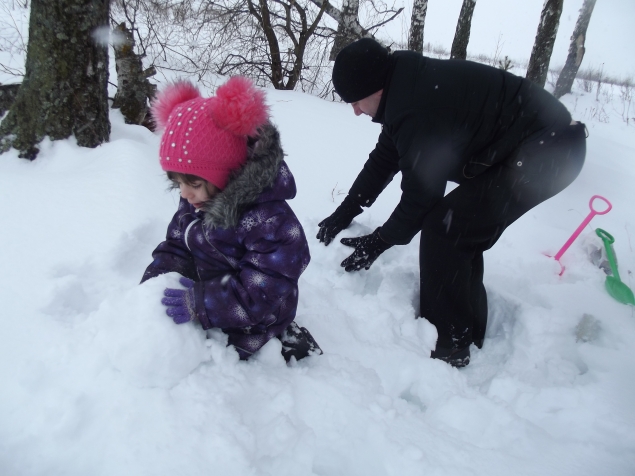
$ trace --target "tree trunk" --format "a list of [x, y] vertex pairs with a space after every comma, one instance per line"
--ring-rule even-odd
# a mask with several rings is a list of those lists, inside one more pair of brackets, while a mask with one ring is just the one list
[[568, 55], [563, 69], [558, 78], [554, 92], [554, 97], [559, 98], [570, 92], [584, 55], [585, 51], [585, 45], [586, 33], [595, 4], [597, 0], [585, 0], [576, 23], [571, 40]]
[[560, 16], [561, 16], [563, 5], [563, 0], [545, 0], [535, 41], [529, 62], [526, 78], [543, 87], [544, 87], [547, 77], [549, 64], [558, 29]]
[[[350, 21], [347, 25], [350, 30], [352, 40], [350, 42], [360, 39], [364, 37], [375, 38], [371, 32], [373, 29], [388, 23], [393, 20], [403, 11], [403, 7], [399, 8], [399, 9], [385, 12], [394, 13], [391, 17], [383, 20], [378, 24], [365, 28], [360, 25], [357, 17], [350, 17]], [[310, 0], [313, 4], [317, 6], [340, 25], [342, 22], [343, 15], [341, 11], [335, 7], [327, 0]]]
[[408, 43], [408, 49], [423, 54], [423, 49], [424, 27], [426, 14], [427, 12], [428, 0], [413, 0], [413, 6], [411, 20]]
[[146, 120], [150, 100], [154, 97], [157, 87], [148, 81], [148, 77], [157, 73], [153, 66], [144, 71], [142, 64], [142, 57], [134, 52], [135, 41], [132, 32], [126, 28], [125, 22], [114, 28], [118, 41], [114, 43], [114, 48], [118, 87], [112, 106], [121, 110], [127, 124], [133, 124], [144, 125], [154, 131], [153, 124]]
[[5, 151], [14, 146], [20, 153], [20, 157], [33, 160], [39, 151], [36, 146], [47, 135], [53, 140], [65, 139], [74, 134], [79, 146], [95, 147], [109, 139], [110, 127], [108, 112], [107, 82], [108, 78], [108, 57], [107, 42], [100, 41], [97, 36], [108, 28], [109, 14], [109, 0], [32, 0], [29, 27], [29, 40], [25, 68], [25, 76], [14, 103], [0, 127], [0, 151]]
[[457, 24], [455, 35], [451, 49], [451, 59], [461, 59], [465, 60], [467, 57], [467, 48], [469, 41], [472, 17], [476, 2], [476, 0], [464, 0], [462, 6]]
[[359, 0], [344, 0], [341, 11], [341, 19], [338, 23], [338, 28], [333, 46], [330, 52], [329, 60], [334, 61], [339, 51], [352, 42], [360, 38], [360, 37], [354, 30], [354, 26], [358, 24]]
[[0, 85], [0, 116], [4, 114], [11, 107], [15, 100], [21, 84], [12, 84], [10, 85]]
[[285, 89], [284, 82], [284, 77], [281, 52], [277, 37], [271, 19], [271, 15], [266, 0], [258, 0], [258, 8], [251, 0], [247, 0], [250, 13], [257, 19], [261, 27], [267, 41], [270, 58], [270, 65], [271, 69], [270, 80], [275, 89], [281, 90]]
[[[267, 66], [271, 71], [268, 77], [275, 89], [282, 90], [293, 90], [296, 84], [301, 80], [304, 62], [304, 57], [308, 43], [316, 32], [327, 6], [328, 2], [322, 4], [318, 13], [309, 24], [309, 17], [305, 8], [294, 0], [274, 1], [269, 5], [268, 0], [258, 0], [257, 6], [254, 0], [247, 0], [248, 11], [256, 20], [261, 29], [267, 44]], [[280, 42], [284, 45], [287, 40], [294, 45], [285, 52], [281, 51]], [[281, 41], [277, 38], [280, 34]], [[249, 41], [254, 42], [250, 37]]]

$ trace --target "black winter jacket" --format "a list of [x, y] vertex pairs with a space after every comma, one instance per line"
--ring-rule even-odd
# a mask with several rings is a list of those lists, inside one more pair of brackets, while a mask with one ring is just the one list
[[399, 51], [391, 54], [391, 65], [377, 113], [373, 121], [383, 124], [377, 144], [349, 192], [350, 196], [362, 206], [370, 206], [398, 171], [402, 172], [401, 201], [381, 229], [381, 237], [390, 244], [408, 244], [421, 228], [425, 214], [443, 197], [448, 180], [460, 183], [482, 173], [494, 164], [513, 159], [514, 153], [521, 144], [540, 139], [549, 131], [562, 129], [570, 124], [571, 116], [565, 107], [549, 93], [529, 81], [499, 69], [464, 60], [437, 60], [409, 51]]

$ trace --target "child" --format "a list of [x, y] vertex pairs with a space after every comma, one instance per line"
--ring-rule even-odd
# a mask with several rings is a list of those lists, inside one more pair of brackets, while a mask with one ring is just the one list
[[206, 329], [219, 328], [229, 336], [228, 342], [236, 348], [241, 359], [247, 359], [273, 337], [279, 337], [283, 345], [282, 354], [288, 362], [293, 355], [298, 360], [312, 352], [322, 353], [308, 331], [294, 323], [298, 300], [298, 279], [310, 261], [309, 249], [302, 226], [286, 201], [296, 195], [295, 181], [284, 160], [278, 130], [269, 121], [263, 92], [256, 89], [248, 79], [235, 76], [218, 89], [216, 97], [202, 98], [195, 86], [187, 82], [173, 84], [160, 93], [152, 106], [152, 115], [158, 126], [164, 128], [160, 149], [160, 165], [181, 193], [179, 207], [168, 227], [166, 240], [153, 251], [154, 260], [146, 269], [141, 282], [164, 273], [177, 272], [183, 276], [180, 281], [185, 289], [166, 289], [162, 303], [167, 306], [167, 314], [178, 324], [196, 320]]

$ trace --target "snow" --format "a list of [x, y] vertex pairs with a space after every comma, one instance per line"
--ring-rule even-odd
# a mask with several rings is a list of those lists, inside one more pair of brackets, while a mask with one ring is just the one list
[[[435, 327], [417, 316], [418, 241], [388, 250], [368, 271], [348, 274], [338, 265], [351, 251], [337, 241], [326, 248], [316, 241], [317, 224], [340, 203], [377, 138], [378, 126], [353, 115], [349, 107], [298, 93], [266, 91], [300, 193], [291, 203], [308, 236], [313, 260], [300, 280], [299, 324], [308, 328], [326, 353], [286, 366], [277, 340], [270, 342], [250, 362], [241, 362], [220, 331], [207, 335], [193, 324], [174, 325], [159, 302], [164, 287], [175, 286], [179, 276], [171, 273], [137, 285], [152, 251], [161, 240], [177, 204], [177, 192], [169, 191], [158, 161], [159, 136], [137, 126], [125, 125], [118, 111], [113, 111], [111, 142], [95, 149], [80, 148], [71, 140], [44, 143], [37, 161], [19, 160], [14, 150], [3, 155], [0, 164], [0, 221], [2, 228], [0, 291], [2, 330], [0, 337], [0, 475], [234, 474], [239, 475], [598, 475], [631, 475], [635, 470], [635, 321], [634, 308], [614, 301], [604, 289], [604, 272], [589, 260], [589, 249], [602, 246], [592, 230], [600, 226], [614, 235], [622, 280], [634, 289], [635, 165], [635, 130], [623, 120], [618, 94], [575, 93], [562, 99], [576, 118], [586, 122], [589, 130], [587, 163], [578, 180], [561, 194], [535, 208], [510, 227], [486, 257], [485, 283], [489, 294], [490, 321], [483, 350], [472, 347], [472, 363], [461, 371], [428, 357], [437, 337]], [[382, 224], [398, 201], [398, 179], [341, 236], [359, 236]], [[596, 217], [562, 258], [565, 274], [551, 257], [589, 213], [588, 200], [594, 194], [604, 195], [614, 204], [611, 213]], [[592, 111], [601, 107], [608, 111], [604, 123]]]
[[[294, 92], [266, 91], [299, 192], [290, 203], [308, 235], [312, 261], [301, 278], [297, 323], [309, 329], [325, 353], [286, 366], [275, 339], [248, 362], [241, 362], [220, 331], [205, 333], [193, 323], [175, 326], [159, 302], [165, 287], [177, 287], [178, 276], [172, 273], [137, 285], [179, 202], [158, 163], [159, 136], [137, 126], [125, 125], [119, 111], [111, 111], [111, 142], [92, 150], [78, 147], [73, 139], [43, 143], [37, 161], [20, 160], [14, 150], [0, 156], [0, 264], [0, 475], [20, 476], [221, 475], [411, 476], [516, 475], [635, 475], [635, 308], [618, 303], [604, 289], [605, 274], [590, 257], [603, 244], [593, 231], [598, 226], [613, 234], [622, 280], [635, 291], [635, 214], [635, 107], [626, 102], [619, 86], [603, 85], [599, 92], [577, 90], [561, 99], [576, 118], [586, 123], [589, 131], [587, 162], [579, 178], [563, 192], [529, 212], [508, 229], [485, 257], [485, 284], [488, 292], [490, 320], [483, 350], [472, 347], [472, 363], [461, 371], [428, 357], [436, 339], [436, 329], [418, 315], [418, 241], [386, 251], [367, 272], [347, 273], [338, 265], [352, 251], [339, 243], [339, 238], [370, 233], [387, 219], [399, 199], [399, 179], [394, 180], [375, 203], [327, 248], [316, 241], [317, 224], [340, 204], [376, 141], [380, 127], [352, 114], [350, 107]], [[515, 28], [503, 37], [503, 54], [519, 60], [530, 53], [542, 4], [540, 0], [521, 6], [508, 2], [480, 0], [475, 8], [470, 52], [490, 53], [504, 28]], [[619, 26], [631, 17], [606, 13], [609, 5], [632, 8], [627, 0], [597, 3], [590, 25], [585, 62], [594, 67], [604, 57], [607, 74], [632, 74], [633, 62], [624, 62], [613, 35], [633, 36], [633, 29]], [[614, 204], [608, 215], [596, 216], [562, 257], [565, 273], [552, 257], [589, 213], [588, 200], [597, 193]], [[446, 22], [433, 1], [427, 14], [425, 40], [436, 44], [435, 32], [442, 26], [450, 46], [461, 2], [443, 6]], [[565, 5], [553, 61], [563, 63], [581, 0]], [[529, 21], [493, 27], [486, 14], [495, 9], [503, 19], [508, 8]], [[611, 60], [620, 56], [621, 70]], [[17, 56], [12, 66], [24, 64]]]

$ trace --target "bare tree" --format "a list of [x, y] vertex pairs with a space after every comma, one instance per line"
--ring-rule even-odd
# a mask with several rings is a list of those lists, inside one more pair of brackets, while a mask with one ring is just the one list
[[[136, 23], [130, 30], [134, 32], [141, 54], [146, 55], [148, 64], [156, 67], [160, 71], [177, 71], [198, 76], [198, 81], [210, 86], [214, 84], [214, 74], [249, 76], [262, 86], [269, 84], [278, 89], [293, 89], [300, 83], [303, 90], [323, 65], [326, 70], [329, 42], [335, 31], [322, 24], [323, 10], [316, 7], [308, 0], [221, 0], [215, 1], [117, 0], [117, 21], [134, 19]], [[123, 7], [127, 2], [127, 14]], [[311, 67], [304, 62], [309, 59]]]
[[29, 15], [29, 4], [28, 0], [15, 1], [4, 0], [0, 0], [0, 53], [2, 53], [2, 61], [0, 64], [0, 72], [9, 76], [14, 76], [21, 79], [24, 74], [24, 57], [26, 53]]
[[476, 0], [464, 0], [461, 9], [458, 20], [454, 39], [452, 44], [450, 56], [451, 59], [461, 59], [465, 60], [467, 57], [467, 48], [469, 41], [471, 27], [471, 23], [474, 10], [476, 4]]
[[[363, 37], [373, 37], [374, 32], [380, 27], [388, 23], [398, 17], [403, 10], [403, 7], [397, 9], [393, 6], [389, 7], [382, 2], [374, 0], [364, 3], [371, 6], [367, 16], [367, 22], [371, 26], [362, 27], [359, 18], [360, 5], [359, 0], [344, 0], [342, 11], [335, 7], [326, 0], [310, 0], [316, 5], [320, 7], [324, 6], [326, 14], [332, 18], [338, 23], [338, 27], [334, 42], [329, 59], [334, 60], [340, 50], [348, 44]], [[347, 2], [355, 1], [353, 5]]]
[[115, 55], [118, 88], [112, 104], [112, 108], [120, 109], [127, 124], [134, 124], [145, 125], [153, 131], [154, 125], [148, 119], [147, 114], [149, 107], [149, 102], [154, 96], [156, 92], [156, 85], [150, 83], [147, 79], [157, 73], [155, 68], [151, 67], [144, 70], [142, 63], [142, 55], [136, 54], [134, 37], [132, 32], [127, 28], [125, 23], [121, 23], [114, 28], [113, 33], [115, 40], [113, 44]]
[[9, 113], [0, 126], [0, 151], [4, 152], [14, 146], [23, 158], [34, 159], [40, 150], [36, 147], [46, 135], [55, 141], [74, 135], [79, 146], [95, 147], [109, 139], [110, 128], [107, 97], [108, 59], [107, 43], [100, 40], [100, 32], [108, 31], [109, 0], [33, 0], [31, 6], [28, 43], [24, 79]]
[[[180, 72], [197, 76], [197, 80], [207, 85], [209, 83], [203, 78], [213, 69], [212, 65], [218, 55], [214, 54], [214, 42], [215, 34], [209, 26], [209, 20], [205, 2], [194, 2], [187, 0], [176, 2], [172, 0], [111, 0], [111, 24], [116, 25], [126, 22], [130, 28], [138, 55], [150, 67], [156, 67], [158, 72]], [[244, 7], [243, 14], [249, 16]]]
[[[198, 81], [207, 86], [215, 86], [215, 75], [244, 75], [250, 77], [260, 86], [272, 85], [279, 89], [298, 89], [323, 96], [330, 93], [330, 73], [329, 52], [333, 52], [334, 40], [338, 34], [325, 19], [326, 14], [337, 22], [341, 46], [363, 36], [370, 36], [381, 26], [395, 18], [403, 10], [387, 6], [382, 0], [371, 0], [359, 5], [359, 14], [355, 14], [355, 4], [350, 4], [346, 15], [326, 0], [185, 0], [177, 2], [173, 0], [113, 0], [113, 22], [130, 24], [139, 53], [144, 56], [144, 63], [155, 66], [159, 75], [175, 71], [197, 76]], [[360, 15], [370, 27], [362, 27], [359, 21]]]
[[424, 27], [426, 14], [427, 12], [428, 0], [413, 0], [413, 5], [408, 42], [408, 49], [416, 52], [423, 53], [424, 37]]
[[[271, 62], [267, 66], [270, 81], [276, 89], [293, 90], [301, 76], [307, 43], [316, 32], [324, 12], [323, 6], [311, 19], [307, 4], [301, 5], [294, 0], [278, 0], [270, 3], [264, 0], [247, 0], [249, 12], [257, 21], [265, 37], [268, 50], [267, 55]], [[282, 52], [278, 36], [285, 36], [284, 40], [289, 44], [286, 54]], [[227, 62], [227, 68], [221, 74], [230, 72], [233, 65]]]
[[579, 14], [571, 39], [568, 55], [564, 66], [558, 78], [554, 92], [555, 97], [559, 98], [564, 95], [571, 92], [572, 85], [577, 74], [585, 53], [585, 45], [586, 33], [595, 4], [597, 0], [585, 0]]
[[563, 0], [545, 0], [543, 7], [535, 41], [532, 51], [526, 75], [526, 78], [543, 87], [546, 81], [551, 56], [557, 33], [563, 6]]
[[359, 17], [359, 0], [343, 0], [340, 20], [338, 23], [338, 27], [333, 46], [331, 49], [329, 59], [333, 61], [341, 49], [347, 45], [360, 38], [360, 37], [355, 31], [355, 26], [359, 24], [358, 15]]
[[324, 8], [318, 9], [308, 0], [220, 0], [204, 4], [196, 16], [197, 22], [190, 26], [196, 35], [205, 35], [208, 39], [205, 43], [209, 49], [206, 53], [205, 67], [209, 71], [223, 75], [242, 75], [251, 76], [259, 85], [271, 84], [277, 89], [293, 89], [307, 75], [305, 62], [307, 54], [316, 54], [309, 49], [322, 39], [321, 52], [325, 53], [327, 49], [325, 38], [332, 35], [333, 30], [325, 27], [321, 24]]

